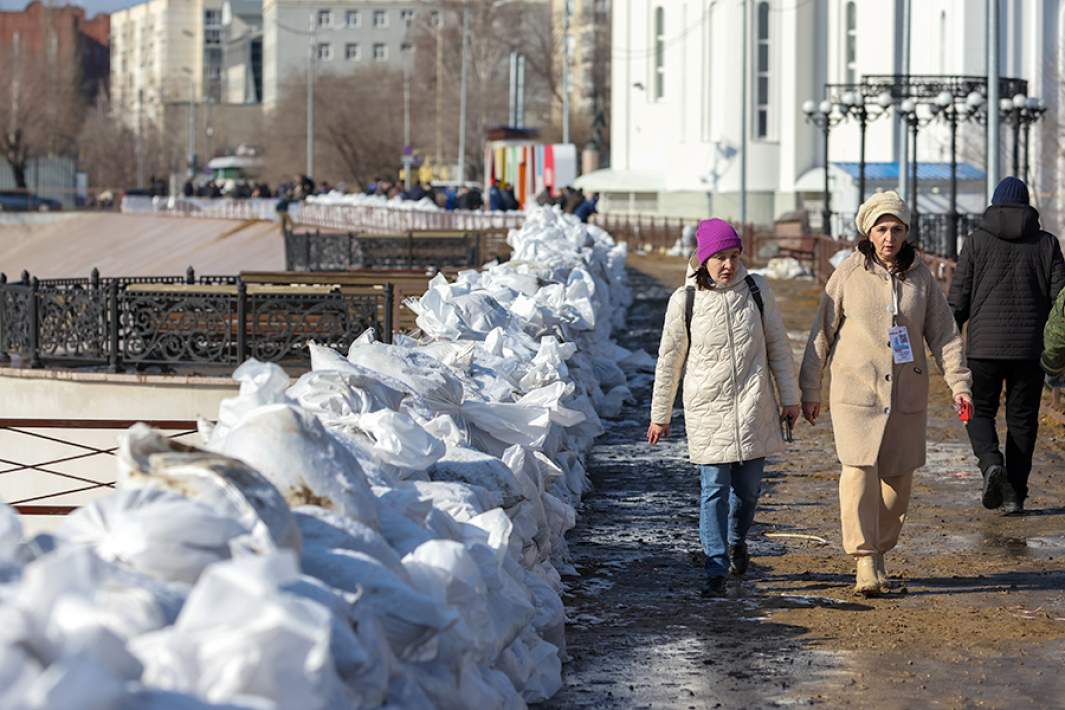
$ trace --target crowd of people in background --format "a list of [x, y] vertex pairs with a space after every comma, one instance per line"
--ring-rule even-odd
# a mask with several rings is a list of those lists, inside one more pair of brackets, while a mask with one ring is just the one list
[[[389, 200], [418, 201], [429, 200], [442, 210], [457, 210], [519, 211], [521, 206], [513, 185], [504, 181], [492, 180], [486, 196], [478, 186], [466, 184], [414, 182], [408, 190], [401, 181], [388, 177], [377, 176], [367, 186], [362, 194], [378, 196]], [[190, 178], [184, 182], [180, 193], [186, 198], [279, 198], [282, 202], [279, 211], [285, 211], [290, 202], [303, 200], [312, 195], [326, 195], [334, 192], [347, 193], [352, 192], [344, 181], [333, 184], [323, 180], [319, 183], [307, 175], [300, 174], [287, 181], [279, 183], [274, 190], [265, 182], [243, 179], [213, 179], [197, 182]], [[535, 199], [537, 205], [557, 205], [565, 214], [573, 214], [585, 222], [597, 212], [598, 194], [587, 195], [579, 188], [565, 187], [556, 194], [545, 188]], [[144, 193], [153, 196], [167, 196], [168, 191], [164, 181], [152, 179], [152, 189]]]

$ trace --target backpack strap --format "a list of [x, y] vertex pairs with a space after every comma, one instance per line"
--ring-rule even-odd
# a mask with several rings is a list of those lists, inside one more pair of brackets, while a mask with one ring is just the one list
[[688, 350], [690, 353], [691, 341], [691, 327], [693, 316], [695, 296], [695, 287], [691, 286], [686, 286], [685, 293], [685, 323], [688, 342]]
[[764, 319], [764, 304], [761, 293], [760, 288], [752, 275], [749, 274], [745, 276], [745, 282], [749, 289], [750, 293], [758, 308], [760, 314]]

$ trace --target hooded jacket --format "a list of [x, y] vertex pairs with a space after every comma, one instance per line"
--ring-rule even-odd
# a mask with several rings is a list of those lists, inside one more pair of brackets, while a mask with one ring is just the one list
[[695, 281], [695, 265], [689, 263], [686, 285], [696, 287], [691, 328], [691, 349], [685, 326], [685, 288], [676, 289], [669, 302], [659, 352], [652, 398], [651, 422], [669, 424], [682, 372], [684, 413], [690, 458], [694, 464], [718, 464], [748, 461], [783, 451], [778, 409], [772, 383], [775, 379], [781, 405], [798, 405], [800, 398], [794, 360], [785, 326], [768, 283], [761, 276], [753, 275], [763, 298], [764, 316], [759, 310], [745, 281], [746, 269], [741, 265], [732, 281], [708, 290], [699, 290]]
[[963, 247], [951, 286], [949, 301], [959, 328], [968, 322], [967, 341], [967, 356], [976, 359], [1038, 359], [1043, 349], [1043, 331], [1053, 303], [1065, 284], [1065, 263], [1057, 238], [1040, 228], [1038, 211], [1026, 205], [994, 205], [987, 209], [979, 225]]

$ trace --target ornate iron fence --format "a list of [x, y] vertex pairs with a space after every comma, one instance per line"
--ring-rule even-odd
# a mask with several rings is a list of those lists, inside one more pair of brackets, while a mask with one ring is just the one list
[[0, 361], [9, 361], [13, 355], [34, 369], [46, 365], [104, 365], [117, 372], [126, 366], [236, 365], [251, 357], [266, 361], [305, 364], [309, 359], [307, 341], [345, 350], [364, 330], [372, 327], [389, 343], [393, 332], [394, 290], [390, 282], [352, 292], [342, 292], [339, 286], [312, 287], [250, 284], [235, 276], [207, 276], [197, 279], [191, 269], [184, 277], [100, 278], [96, 270], [90, 279], [39, 280], [24, 273], [19, 282], [11, 283], [0, 273]]
[[[945, 258], [951, 253], [948, 248], [951, 225], [949, 215], [941, 213], [919, 213], [915, 222], [911, 227], [908, 239], [924, 253]], [[958, 213], [957, 236], [958, 241], [956, 253], [960, 254], [961, 246], [968, 238], [981, 218], [980, 214]], [[854, 215], [850, 213], [833, 213], [842, 226], [835, 234], [846, 235], [852, 239], [857, 239], [857, 233], [853, 225]]]
[[488, 260], [505, 256], [506, 250], [505, 237], [502, 232], [423, 232], [409, 231], [397, 234], [323, 233], [319, 231], [297, 232], [286, 230], [284, 234], [286, 261], [286, 269], [292, 271], [344, 271], [360, 269], [405, 269], [416, 270], [478, 267]]

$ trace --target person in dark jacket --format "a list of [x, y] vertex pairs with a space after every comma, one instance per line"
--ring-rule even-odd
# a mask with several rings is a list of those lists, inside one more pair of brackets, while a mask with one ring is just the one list
[[[1029, 205], [1029, 190], [1022, 180], [1009, 176], [998, 184], [989, 208], [963, 248], [954, 275], [949, 297], [959, 328], [967, 323], [967, 358], [973, 377], [974, 413], [967, 430], [984, 479], [982, 503], [988, 509], [1003, 507], [1006, 514], [1020, 514], [1028, 494], [1028, 482], [1036, 440], [1043, 376], [1039, 361], [1043, 350], [1043, 332], [1053, 304], [1065, 284], [1065, 261], [1057, 238], [1041, 229], [1038, 212]], [[995, 422], [1004, 383], [1006, 392], [1005, 414], [1007, 426], [1005, 456], [1000, 448]]]

